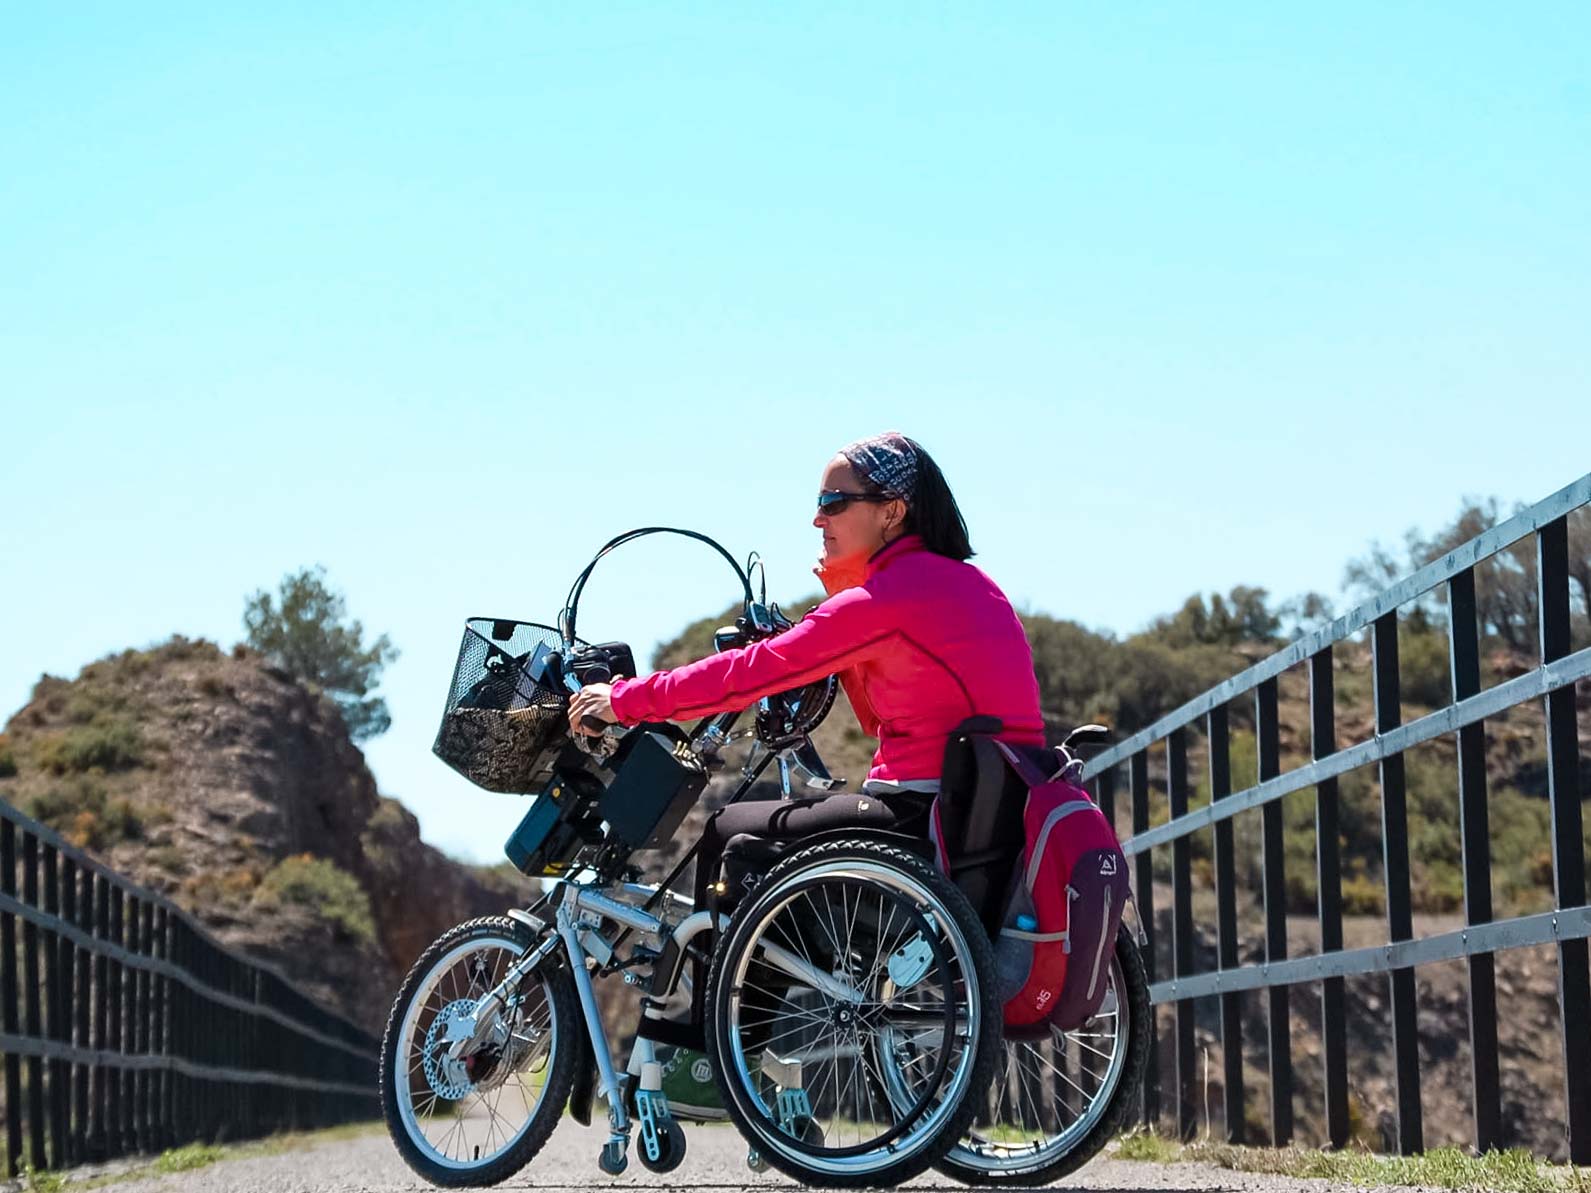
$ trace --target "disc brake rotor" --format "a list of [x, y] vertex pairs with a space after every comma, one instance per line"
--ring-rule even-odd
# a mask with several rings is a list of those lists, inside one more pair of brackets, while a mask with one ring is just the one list
[[467, 1059], [447, 1056], [448, 1036], [453, 1025], [472, 1017], [477, 1000], [463, 999], [449, 1003], [438, 1013], [427, 1032], [422, 1054], [424, 1075], [432, 1090], [441, 1098], [452, 1101], [462, 1100], [475, 1086], [471, 1079]]

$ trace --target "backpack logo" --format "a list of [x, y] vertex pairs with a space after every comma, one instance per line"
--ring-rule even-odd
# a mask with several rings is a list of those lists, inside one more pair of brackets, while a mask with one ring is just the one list
[[1102, 858], [1099, 872], [1101, 876], [1111, 876], [1117, 873], [1117, 865], [1114, 853], [1108, 853]]

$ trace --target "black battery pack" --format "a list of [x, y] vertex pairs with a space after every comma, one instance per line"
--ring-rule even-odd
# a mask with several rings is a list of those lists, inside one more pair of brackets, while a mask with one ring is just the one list
[[634, 850], [655, 849], [669, 842], [705, 787], [708, 776], [677, 730], [671, 726], [641, 726], [627, 737], [614, 761], [615, 777], [600, 798], [599, 812], [610, 828], [612, 836]]
[[567, 772], [555, 776], [533, 800], [530, 808], [505, 845], [505, 853], [516, 868], [530, 877], [562, 875], [581, 846], [601, 839], [600, 823], [593, 811], [601, 786], [594, 778], [577, 772]]

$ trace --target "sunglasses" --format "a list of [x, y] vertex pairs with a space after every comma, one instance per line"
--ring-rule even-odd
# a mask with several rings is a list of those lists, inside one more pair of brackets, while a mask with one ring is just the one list
[[823, 490], [818, 494], [817, 507], [819, 513], [833, 516], [843, 513], [852, 502], [885, 502], [895, 499], [887, 495], [881, 494], [853, 493], [837, 490]]

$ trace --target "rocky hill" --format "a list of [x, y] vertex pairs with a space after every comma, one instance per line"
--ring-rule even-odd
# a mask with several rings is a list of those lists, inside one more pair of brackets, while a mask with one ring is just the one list
[[529, 885], [512, 871], [463, 866], [420, 841], [415, 816], [382, 795], [334, 706], [243, 648], [226, 655], [212, 643], [175, 638], [150, 650], [129, 650], [88, 665], [74, 681], [45, 676], [0, 736], [0, 796], [197, 916], [222, 942], [277, 965], [308, 992], [378, 1033], [401, 975], [425, 944], [451, 924], [525, 898]]

